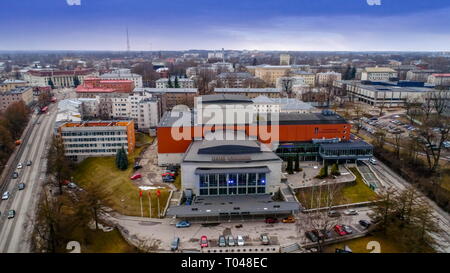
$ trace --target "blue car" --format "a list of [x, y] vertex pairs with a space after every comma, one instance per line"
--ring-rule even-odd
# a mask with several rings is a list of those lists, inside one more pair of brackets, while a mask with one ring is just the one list
[[187, 221], [181, 221], [177, 223], [176, 226], [178, 228], [190, 227], [191, 225], [191, 223]]

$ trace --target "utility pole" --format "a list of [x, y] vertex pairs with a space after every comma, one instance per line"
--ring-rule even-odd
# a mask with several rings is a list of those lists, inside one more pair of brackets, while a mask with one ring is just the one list
[[126, 32], [127, 46], [127, 51], [129, 54], [130, 50], [130, 43], [129, 38], [128, 25], [126, 28]]

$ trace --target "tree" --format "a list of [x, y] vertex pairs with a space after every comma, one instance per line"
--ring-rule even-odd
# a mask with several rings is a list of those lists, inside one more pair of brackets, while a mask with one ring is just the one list
[[170, 77], [169, 75], [168, 80], [167, 87], [169, 88], [173, 88], [173, 85]]
[[396, 131], [392, 133], [393, 137], [394, 137], [394, 141], [395, 155], [397, 159], [400, 159], [400, 155], [401, 137], [401, 133], [400, 131]]
[[356, 67], [352, 67], [350, 74], [350, 79], [352, 80], [356, 78]]
[[51, 96], [50, 96], [49, 92], [41, 92], [39, 95], [38, 100], [38, 104], [41, 108], [49, 104], [51, 100]]
[[331, 170], [331, 174], [335, 176], [339, 176], [340, 174], [338, 163], [334, 163], [332, 166]]
[[123, 146], [120, 148], [122, 149], [118, 149], [116, 154], [116, 158], [115, 163], [116, 161], [116, 167], [121, 170], [126, 170], [128, 167], [128, 157], [125, 150]]
[[386, 141], [386, 134], [384, 130], [378, 129], [377, 130], [374, 134], [375, 139], [374, 142], [374, 143], [377, 148], [383, 149]]
[[[383, 92], [383, 94], [382, 101], [378, 104], [379, 108], [379, 114], [380, 118], [382, 116], [384, 112], [383, 112], [385, 108], [386, 104], [386, 92]], [[378, 98], [377, 99], [378, 101]]]
[[288, 157], [287, 167], [286, 171], [287, 169], [288, 174], [292, 174], [294, 173], [293, 168], [293, 162], [291, 157]]
[[106, 209], [110, 202], [110, 197], [111, 193], [100, 184], [90, 182], [92, 183], [88, 183], [84, 190], [81, 193], [80, 200], [80, 204], [88, 208], [93, 219], [95, 223], [96, 228], [98, 231], [99, 214], [109, 211]]
[[53, 82], [51, 78], [48, 80], [48, 84], [51, 88], [52, 89], [56, 88], [55, 87]]
[[178, 82], [178, 78], [176, 75], [174, 82], [174, 88], [180, 88], [179, 81]]
[[295, 162], [295, 171], [298, 172], [300, 171], [300, 160], [298, 152], [296, 155]]
[[328, 177], [329, 173], [328, 175], [328, 166], [326, 162], [325, 162], [324, 166], [320, 169], [319, 174], [315, 177], [318, 178], [322, 179]]
[[78, 77], [79, 76], [74, 76], [73, 83], [74, 81], [74, 86], [76, 87], [80, 85], [80, 81]]
[[48, 150], [47, 159], [47, 174], [53, 177], [51, 181], [59, 187], [59, 193], [62, 194], [63, 190], [62, 186], [63, 186], [65, 180], [69, 180], [73, 171], [71, 162], [65, 155], [65, 151], [64, 144], [62, 138], [57, 136], [53, 136]]
[[4, 112], [3, 115], [5, 121], [4, 126], [5, 124], [14, 139], [16, 139], [20, 137], [24, 128], [25, 128], [28, 122], [30, 110], [23, 101], [19, 101], [11, 104]]

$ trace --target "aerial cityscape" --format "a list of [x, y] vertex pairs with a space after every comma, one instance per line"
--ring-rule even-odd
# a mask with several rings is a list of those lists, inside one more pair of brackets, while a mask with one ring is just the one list
[[[200, 253], [206, 258], [210, 254], [264, 254], [341, 253], [450, 253], [450, 5], [447, 1], [334, 0], [303, 1], [284, 0], [236, 1], [176, 0], [163, 2], [136, 0], [92, 1], [84, 0], [18, 1], [6, 0], [0, 12], [0, 239], [0, 257], [7, 253], [165, 253], [169, 255]], [[193, 268], [218, 266], [217, 260], [191, 260], [176, 266]], [[264, 267], [264, 260], [252, 260], [252, 267]]]

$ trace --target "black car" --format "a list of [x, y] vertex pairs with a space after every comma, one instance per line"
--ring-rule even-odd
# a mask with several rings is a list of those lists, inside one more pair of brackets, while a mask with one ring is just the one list
[[142, 166], [138, 164], [135, 164], [134, 166], [134, 170], [137, 170], [142, 168]]
[[361, 220], [360, 219], [359, 224], [365, 228], [366, 228], [370, 227], [371, 223], [369, 221], [365, 220]]
[[174, 237], [174, 238], [171, 244], [171, 250], [174, 251], [178, 250], [180, 241], [179, 237]]
[[18, 190], [22, 190], [25, 189], [25, 183], [22, 183], [18, 184]]
[[305, 236], [312, 242], [316, 242], [318, 241], [318, 237], [311, 231], [307, 231], [306, 233], [305, 231]]
[[19, 176], [19, 174], [17, 172], [13, 172], [12, 177], [13, 179], [17, 179]]
[[32, 161], [30, 160], [28, 161], [27, 161], [26, 165], [29, 166], [33, 165], [32, 164]]

